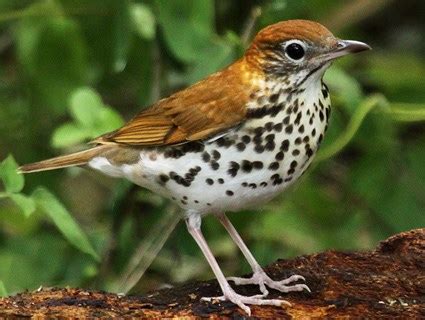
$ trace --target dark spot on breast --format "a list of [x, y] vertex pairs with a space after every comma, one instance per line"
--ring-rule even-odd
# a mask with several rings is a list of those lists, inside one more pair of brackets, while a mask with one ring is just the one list
[[235, 177], [237, 175], [239, 168], [240, 170], [240, 166], [237, 162], [231, 161], [229, 167], [228, 171], [227, 171], [230, 176]]
[[261, 145], [256, 145], [254, 149], [257, 153], [263, 153], [265, 148]]
[[214, 161], [212, 161], [211, 160], [210, 165], [213, 170], [218, 170], [220, 166], [218, 162]]
[[250, 183], [249, 186], [250, 188], [255, 189], [257, 188], [257, 185], [254, 183]]
[[264, 127], [256, 127], [254, 130], [254, 134], [257, 136], [261, 136], [264, 132], [265, 131]]
[[300, 150], [296, 149], [294, 149], [292, 153], [293, 156], [298, 156], [300, 154]]
[[274, 171], [278, 169], [279, 169], [279, 162], [273, 162], [269, 165], [268, 169]]
[[324, 115], [322, 111], [320, 111], [319, 114], [320, 121], [323, 122], [324, 120]]
[[300, 111], [297, 115], [297, 116], [294, 122], [296, 125], [299, 125], [302, 117], [302, 112]]
[[227, 196], [233, 196], [234, 194], [234, 192], [230, 190], [227, 190], [226, 193]]
[[265, 138], [266, 141], [273, 141], [275, 138], [275, 134], [268, 134]]
[[329, 98], [328, 97], [328, 91], [326, 89], [322, 89], [322, 94], [325, 99]]
[[204, 162], [209, 162], [211, 158], [209, 153], [208, 152], [204, 152], [202, 155], [202, 158]]
[[301, 125], [298, 129], [299, 133], [304, 133], [305, 130], [304, 125]]
[[242, 163], [241, 167], [242, 171], [246, 172], [248, 173], [252, 171], [252, 163], [248, 160], [243, 160]]
[[259, 144], [261, 144], [263, 140], [262, 136], [258, 135], [256, 135], [255, 137], [254, 135], [253, 142], [258, 145]]
[[194, 203], [198, 204], [200, 202], [198, 200], [194, 200]]
[[185, 154], [188, 153], [196, 153], [201, 152], [204, 150], [205, 146], [203, 143], [198, 142], [194, 141], [195, 142], [192, 142], [184, 144], [180, 147], [182, 152]]
[[295, 160], [291, 162], [290, 167], [292, 168], [296, 168], [298, 164], [297, 161], [296, 162]]
[[301, 137], [297, 137], [299, 138], [296, 138], [294, 142], [296, 144], [294, 145], [299, 145], [303, 142], [302, 141]]
[[293, 125], [291, 125], [293, 124], [289, 125], [285, 128], [285, 132], [289, 134], [291, 134], [293, 131]]
[[217, 180], [219, 184], [224, 184], [224, 179], [220, 178]]
[[214, 183], [213, 179], [209, 178], [208, 178], [205, 180], [208, 185], [213, 185]]
[[221, 156], [220, 152], [216, 151], [218, 150], [214, 150], [213, 149], [212, 154], [214, 160], [219, 160]]
[[177, 159], [183, 156], [184, 154], [184, 153], [181, 149], [173, 147], [169, 147], [164, 153], [164, 158], [173, 158]]
[[275, 157], [276, 160], [280, 161], [284, 159], [284, 153], [281, 151], [277, 153]]
[[284, 125], [288, 125], [290, 121], [290, 116], [286, 116], [283, 120], [282, 122]]
[[274, 125], [274, 130], [277, 132], [281, 132], [283, 128], [283, 127], [282, 123], [276, 123], [278, 124]]
[[232, 139], [225, 137], [223, 137], [216, 140], [216, 144], [219, 148], [220, 147], [228, 148], [233, 145], [235, 141]]
[[159, 177], [160, 182], [162, 183], [159, 183], [163, 185], [165, 184], [169, 181], [170, 177], [164, 174], [161, 174]]
[[276, 145], [275, 145], [274, 141], [269, 141], [269, 143], [268, 141], [264, 147], [265, 149], [269, 151], [273, 151], [274, 150]]
[[290, 143], [288, 139], [285, 139], [281, 144], [281, 145], [280, 149], [285, 152], [286, 152], [290, 149], [289, 148]]
[[253, 163], [252, 161], [252, 166], [253, 168], [258, 170], [263, 168], [263, 162], [259, 161], [254, 161]]
[[329, 121], [329, 119], [331, 111], [330, 107], [328, 106], [326, 109], [326, 121]]
[[308, 158], [311, 158], [312, 157], [314, 153], [312, 149], [309, 147], [306, 149], [306, 154]]
[[273, 185], [279, 185], [283, 183], [283, 179], [282, 178], [278, 178], [280, 179], [277, 179], [273, 181]]
[[287, 173], [288, 175], [292, 175], [295, 171], [295, 170], [296, 169], [292, 168], [288, 170]]
[[241, 142], [237, 144], [236, 145], [237, 150], [241, 152], [245, 150], [246, 148], [246, 147], [245, 143]]
[[312, 131], [312, 136], [315, 137], [316, 133], [316, 129], [314, 128]]
[[269, 102], [272, 103], [278, 102], [277, 101], [279, 97], [279, 94], [272, 94], [269, 98]]
[[266, 131], [270, 131], [268, 132], [272, 131], [274, 123], [273, 125], [273, 122], [267, 122], [264, 127], [265, 127]]
[[244, 187], [247, 187], [248, 185], [248, 183], [247, 182], [243, 182], [241, 185]]
[[244, 135], [242, 138], [242, 142], [246, 144], [250, 143], [251, 141], [251, 137], [247, 135]]
[[246, 114], [246, 118], [249, 119], [260, 119], [268, 115], [272, 116], [270, 117], [274, 117], [284, 108], [283, 104], [277, 104], [279, 105], [274, 105], [270, 107], [269, 105], [266, 105], [260, 108], [251, 108], [247, 110]]
[[267, 182], [261, 182], [260, 185], [262, 187], [267, 187], [268, 183], [267, 185]]

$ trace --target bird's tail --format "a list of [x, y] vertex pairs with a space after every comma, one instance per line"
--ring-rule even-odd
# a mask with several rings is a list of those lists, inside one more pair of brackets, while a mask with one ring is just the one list
[[49, 159], [29, 164], [26, 164], [18, 168], [19, 173], [28, 173], [44, 171], [52, 170], [69, 167], [76, 166], [84, 165], [88, 163], [91, 159], [97, 156], [103, 152], [107, 146], [102, 145], [86, 150]]

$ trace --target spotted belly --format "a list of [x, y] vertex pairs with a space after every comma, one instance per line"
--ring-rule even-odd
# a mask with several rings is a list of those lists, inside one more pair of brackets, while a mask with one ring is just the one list
[[294, 125], [287, 116], [266, 118], [251, 122], [250, 126], [241, 127], [214, 141], [192, 142], [179, 146], [133, 150], [137, 155], [133, 163], [117, 163], [111, 156], [97, 157], [90, 161], [90, 166], [112, 176], [124, 177], [137, 184], [174, 201], [183, 209], [195, 211], [202, 214], [229, 211], [236, 211], [261, 204], [271, 199], [299, 178], [309, 165], [323, 137], [325, 123], [318, 118], [312, 120], [316, 125], [308, 125], [309, 118]]

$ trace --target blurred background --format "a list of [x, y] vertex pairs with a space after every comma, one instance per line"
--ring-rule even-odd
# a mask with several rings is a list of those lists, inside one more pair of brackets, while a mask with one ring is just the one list
[[[329, 130], [323, 146], [310, 171], [290, 190], [262, 208], [229, 216], [261, 264], [265, 265], [278, 259], [330, 249], [355, 250], [373, 248], [379, 241], [397, 232], [425, 226], [425, 38], [424, 1], [359, 0], [353, 1], [321, 0], [312, 1], [266, 0], [150, 0], [0, 0], [0, 169], [0, 296], [42, 286], [69, 286], [121, 291], [127, 291], [153, 260], [152, 264], [132, 292], [137, 293], [196, 279], [208, 279], [214, 277], [199, 249], [187, 233], [183, 223], [177, 223], [174, 206], [157, 196], [123, 181], [105, 177], [93, 171], [78, 168], [29, 175], [24, 177], [15, 174], [16, 162], [23, 164], [79, 149], [91, 138], [118, 127], [143, 107], [216, 71], [242, 55], [256, 31], [269, 24], [288, 19], [298, 18], [318, 20], [340, 37], [368, 42], [374, 51], [345, 58], [334, 64], [325, 77], [332, 94], [333, 112]], [[227, 276], [250, 272], [249, 267], [222, 228], [211, 216], [203, 224], [206, 237]]]

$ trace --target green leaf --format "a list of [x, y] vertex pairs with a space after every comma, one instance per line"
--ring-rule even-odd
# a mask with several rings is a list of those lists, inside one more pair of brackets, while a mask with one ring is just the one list
[[99, 111], [96, 125], [93, 129], [91, 138], [96, 137], [106, 132], [114, 130], [122, 126], [124, 122], [122, 118], [116, 111], [109, 107], [105, 106]]
[[28, 217], [34, 212], [36, 207], [35, 205], [35, 201], [31, 198], [22, 194], [11, 194], [10, 197], [15, 203], [17, 205], [21, 208], [25, 216]]
[[332, 93], [336, 94], [339, 100], [341, 100], [342, 104], [343, 105], [348, 108], [348, 109], [351, 114], [355, 112], [363, 97], [360, 85], [356, 80], [347, 73], [341, 69], [337, 67], [332, 67], [326, 72], [325, 77], [325, 81], [330, 87]]
[[70, 113], [77, 123], [67, 123], [57, 128], [52, 136], [51, 142], [52, 146], [59, 148], [68, 147], [96, 137], [109, 131], [114, 130], [121, 126], [124, 122], [121, 116], [114, 110], [110, 107], [104, 105], [100, 96], [92, 89], [85, 86], [74, 91], [70, 98]]
[[93, 90], [87, 87], [83, 87], [78, 89], [73, 92], [70, 98], [70, 110], [73, 117], [82, 125], [88, 128], [94, 127], [98, 117], [98, 113], [104, 105], [103, 104], [100, 96]]
[[[206, 48], [199, 54], [203, 58], [195, 61], [188, 75], [188, 82], [193, 83], [200, 80], [206, 76], [215, 72], [221, 68], [231, 63], [234, 58], [233, 52], [233, 47], [230, 42], [228, 43], [224, 41], [216, 41]], [[206, 60], [209, 63], [205, 63]]]
[[199, 53], [211, 45], [211, 39], [214, 35], [214, 3], [210, 0], [176, 0], [172, 1], [164, 0], [155, 0], [158, 12], [158, 19], [168, 46], [175, 56], [182, 61], [188, 63], [199, 59]]
[[8, 294], [5, 286], [3, 282], [3, 281], [0, 280], [0, 297], [4, 297], [8, 296]]
[[70, 243], [83, 252], [88, 254], [98, 261], [99, 257], [85, 234], [67, 210], [62, 204], [54, 195], [44, 188], [41, 187], [36, 189], [33, 195], [36, 202], [51, 219], [60, 231]]
[[134, 28], [137, 33], [141, 38], [149, 40], [153, 39], [155, 37], [156, 29], [156, 22], [155, 17], [151, 10], [147, 5], [140, 3], [133, 3], [130, 7], [130, 12]]
[[42, 1], [30, 6], [27, 11], [32, 13], [20, 20], [16, 34], [16, 46], [18, 61], [27, 77], [28, 89], [32, 91], [40, 104], [45, 105], [58, 112], [63, 112], [66, 106], [64, 102], [68, 97], [69, 93], [76, 87], [81, 86], [87, 76], [86, 71], [87, 62], [86, 58], [86, 47], [78, 25], [75, 21], [67, 18], [62, 14], [62, 10], [57, 1]]
[[89, 137], [89, 133], [86, 128], [84, 128], [73, 123], [66, 123], [55, 130], [52, 136], [51, 141], [51, 145], [56, 148], [64, 148], [72, 146], [81, 143]]
[[4, 187], [8, 193], [18, 193], [23, 189], [24, 185], [24, 179], [23, 175], [17, 172], [18, 166], [12, 155], [9, 155], [0, 165], [0, 177], [3, 181]]
[[114, 27], [115, 42], [112, 49], [113, 49], [114, 62], [113, 63], [114, 71], [119, 72], [123, 71], [127, 64], [129, 48], [130, 48], [131, 32], [131, 25], [132, 21], [130, 16], [129, 1], [124, 0], [114, 2], [116, 5], [113, 23]]

